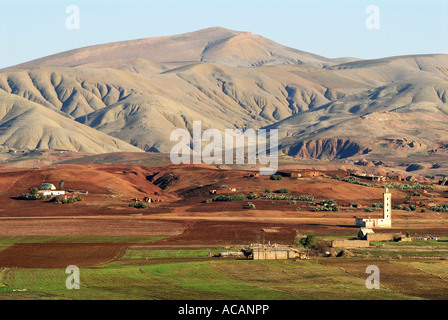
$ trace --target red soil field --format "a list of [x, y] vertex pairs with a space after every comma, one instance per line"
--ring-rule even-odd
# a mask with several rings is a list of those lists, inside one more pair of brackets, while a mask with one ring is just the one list
[[79, 267], [90, 267], [105, 264], [119, 258], [129, 246], [121, 244], [79, 244], [51, 243], [19, 243], [7, 248], [0, 252], [0, 267], [9, 268], [15, 267], [28, 268], [65, 268], [70, 265], [75, 265]]
[[[358, 230], [354, 225], [355, 216], [376, 218], [381, 216], [381, 210], [366, 214], [361, 208], [356, 211], [347, 207], [349, 203], [357, 202], [365, 207], [381, 202], [384, 189], [367, 187], [331, 179], [336, 174], [342, 178], [347, 174], [343, 171], [326, 171], [324, 176], [295, 179], [285, 177], [280, 181], [270, 180], [268, 176], [249, 177], [250, 171], [236, 170], [223, 170], [203, 165], [150, 167], [137, 165], [103, 164], [66, 164], [38, 169], [19, 169], [3, 168], [0, 173], [0, 236], [66, 235], [83, 236], [165, 236], [173, 238], [165, 242], [184, 244], [215, 243], [246, 243], [255, 242], [261, 228], [277, 228], [279, 232], [266, 233], [266, 241], [293, 243], [296, 233], [341, 236], [355, 236]], [[233, 202], [204, 202], [214, 196], [208, 191], [217, 189], [219, 193], [235, 194], [264, 193], [267, 188], [273, 191], [287, 187], [292, 195], [313, 195], [317, 201], [325, 199], [335, 199], [341, 208], [339, 212], [310, 212], [311, 208], [306, 201], [298, 201], [294, 205], [287, 200], [269, 200], [263, 199]], [[392, 214], [394, 231], [410, 231], [419, 234], [434, 232], [438, 235], [448, 234], [448, 220], [446, 214], [437, 214], [428, 209], [426, 213], [394, 210]], [[47, 182], [57, 185], [61, 179], [65, 180], [64, 189], [90, 191], [80, 202], [63, 205], [42, 200], [30, 201], [15, 199], [19, 194]], [[426, 205], [430, 202], [441, 204], [447, 202], [448, 189], [441, 187], [415, 198], [411, 201], [422, 201]], [[150, 208], [141, 210], [127, 206], [132, 198], [145, 196], [160, 198], [162, 202], [151, 204]], [[411, 204], [407, 198], [413, 191], [403, 191], [392, 189], [393, 205], [406, 203]], [[254, 202], [256, 210], [247, 209], [247, 202]], [[429, 193], [435, 193], [437, 197], [429, 198]], [[228, 188], [236, 188], [234, 193]]]
[[126, 237], [124, 236], [146, 237], [173, 236], [181, 234], [186, 227], [186, 223], [179, 221], [172, 221], [145, 219], [141, 219], [137, 217], [124, 217], [119, 219], [117, 218], [45, 218], [41, 219], [37, 218], [29, 219], [4, 219], [0, 220], [0, 236], [118, 236]]

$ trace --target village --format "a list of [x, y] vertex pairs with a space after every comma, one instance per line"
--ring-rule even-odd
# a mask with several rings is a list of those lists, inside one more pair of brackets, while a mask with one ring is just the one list
[[[84, 164], [64, 164], [36, 169], [0, 170], [0, 198], [2, 202], [0, 232], [6, 249], [0, 251], [0, 266], [6, 268], [5, 274], [38, 270], [49, 271], [75, 264], [79, 265], [94, 277], [103, 270], [124, 270], [129, 277], [124, 285], [129, 289], [135, 287], [135, 278], [144, 289], [149, 281], [162, 281], [164, 290], [171, 297], [181, 298], [178, 293], [179, 281], [194, 281], [212, 289], [222, 283], [238, 287], [247, 285], [259, 288], [259, 284], [276, 286], [280, 280], [294, 295], [309, 273], [323, 275], [330, 269], [340, 283], [330, 292], [340, 294], [347, 281], [359, 281], [359, 272], [365, 272], [365, 265], [379, 265], [383, 273], [415, 274], [406, 263], [434, 263], [433, 273], [443, 264], [447, 256], [446, 241], [448, 226], [446, 214], [447, 186], [434, 179], [418, 179], [411, 181], [395, 178], [393, 174], [383, 175], [345, 168], [283, 168], [271, 176], [261, 176], [257, 170], [221, 169], [202, 165], [180, 166], [154, 166], [88, 163]], [[40, 287], [22, 286], [8, 279], [4, 282], [12, 291], [25, 297], [41, 291]], [[428, 293], [415, 289], [416, 295], [431, 296], [444, 291], [439, 278], [431, 278], [432, 287]], [[325, 277], [312, 278], [321, 281], [316, 285], [326, 286]], [[363, 293], [347, 291], [350, 296], [362, 297]], [[178, 272], [188, 271], [189, 276], [179, 278]], [[103, 279], [100, 286], [110, 287]], [[217, 280], [210, 280], [207, 274], [212, 274]], [[95, 281], [87, 284], [91, 288], [96, 286]], [[210, 281], [215, 281], [213, 287], [208, 286]]]
[[[407, 242], [418, 241], [437, 240], [437, 237], [428, 237], [412, 238], [409, 232], [405, 235], [400, 232], [392, 232], [392, 204], [392, 195], [387, 187], [383, 195], [383, 216], [381, 219], [361, 218], [355, 218], [354, 226], [359, 227], [358, 235], [350, 239], [337, 239], [331, 240], [328, 251], [315, 252], [312, 256], [310, 246], [305, 241], [309, 241], [309, 237], [302, 238], [300, 242], [305, 246], [301, 249], [275, 243], [265, 242], [265, 229], [259, 230], [263, 235], [263, 242], [252, 243], [246, 248], [241, 249], [241, 251], [233, 251], [221, 252], [215, 255], [208, 254], [214, 257], [259, 260], [284, 260], [291, 259], [296, 260], [309, 259], [313, 257], [335, 257], [342, 256], [347, 258], [353, 256], [347, 253], [347, 249], [372, 248], [378, 247], [371, 242]], [[390, 232], [375, 233], [374, 229], [391, 230]], [[384, 181], [381, 177], [377, 177], [379, 181]], [[291, 177], [297, 177], [298, 175], [292, 174]], [[316, 176], [315, 172], [310, 175]], [[339, 248], [339, 252], [335, 251]], [[258, 240], [261, 240], [259, 235]]]

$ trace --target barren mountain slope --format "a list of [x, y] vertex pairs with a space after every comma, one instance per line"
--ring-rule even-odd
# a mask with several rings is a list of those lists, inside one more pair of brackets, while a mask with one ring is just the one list
[[363, 83], [341, 78], [332, 72], [311, 66], [279, 66], [271, 67], [239, 68], [207, 63], [193, 64], [158, 73], [142, 70], [138, 74], [132, 66], [135, 61], [130, 61], [127, 68], [120, 70], [109, 68], [78, 67], [70, 68], [44, 68], [29, 70], [6, 71], [0, 74], [0, 91], [21, 97], [67, 116], [148, 151], [167, 151], [171, 149], [171, 145], [169, 133], [176, 128], [192, 129], [193, 121], [203, 121], [203, 129], [212, 128], [220, 129], [231, 128], [259, 128], [276, 122], [303, 111], [321, 106], [351, 93], [360, 92], [370, 87]]
[[395, 152], [402, 157], [412, 153], [425, 153], [443, 149], [447, 142], [448, 55], [416, 55], [370, 60], [348, 59], [329, 59], [283, 46], [263, 37], [216, 27], [175, 36], [144, 39], [106, 44], [77, 49], [32, 61], [0, 71], [0, 113], [2, 117], [0, 139], [7, 146], [21, 148], [60, 148], [98, 153], [113, 150], [138, 150], [168, 152], [171, 148], [170, 133], [176, 128], [192, 130], [193, 121], [202, 121], [202, 129], [213, 128], [219, 129], [274, 128], [280, 129], [282, 149], [287, 153], [307, 158], [342, 158], [368, 154], [389, 154]]
[[308, 158], [340, 158], [369, 153], [387, 154], [394, 153], [398, 156], [404, 157], [410, 153], [422, 152], [426, 153], [435, 148], [437, 144], [448, 139], [448, 82], [433, 78], [421, 78], [406, 82], [396, 83], [343, 98], [316, 109], [292, 116], [269, 127], [279, 129], [282, 139], [282, 146], [287, 153]]
[[235, 31], [217, 27], [173, 36], [150, 38], [104, 44], [72, 50], [31, 61], [12, 67], [13, 68], [27, 69], [39, 67], [70, 67], [120, 59], [143, 59], [158, 63], [172, 63], [217, 62], [234, 66], [251, 66], [267, 64], [309, 64], [321, 66], [338, 64], [339, 60], [332, 60], [309, 53], [289, 48], [257, 35], [246, 32]]
[[95, 153], [114, 152], [125, 150], [135, 152], [143, 151], [125, 142], [107, 135], [103, 133], [81, 124], [52, 110], [14, 95], [4, 93], [0, 90], [0, 101], [2, 101], [2, 108], [0, 108], [0, 144], [17, 149], [60, 149]]

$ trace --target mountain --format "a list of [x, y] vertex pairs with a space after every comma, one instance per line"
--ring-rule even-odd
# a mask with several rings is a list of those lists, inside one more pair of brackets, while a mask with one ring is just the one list
[[394, 153], [398, 156], [404, 157], [411, 153], [428, 152], [441, 141], [447, 141], [448, 107], [448, 56], [441, 55], [437, 56], [416, 56], [398, 57], [373, 61], [356, 62], [338, 66], [332, 70], [345, 71], [350, 70], [351, 78], [360, 81], [367, 78], [371, 83], [382, 78], [387, 84], [355, 94], [347, 96], [317, 108], [290, 117], [268, 127], [279, 129], [282, 139], [282, 146], [288, 154], [308, 158], [316, 158], [334, 159], [381, 152], [385, 154]]
[[0, 70], [0, 142], [7, 146], [20, 149], [56, 148], [95, 153], [122, 151], [144, 151], [167, 152], [171, 149], [170, 132], [178, 127], [192, 131], [193, 121], [201, 120], [203, 128], [229, 129], [268, 128], [279, 129], [281, 149], [286, 154], [304, 158], [337, 159], [392, 155], [403, 157], [413, 154], [426, 154], [444, 149], [447, 140], [448, 84], [448, 55], [412, 55], [370, 60], [350, 58], [332, 59], [286, 47], [263, 37], [249, 33], [216, 27], [175, 36], [152, 38], [98, 45], [64, 52]]
[[214, 27], [194, 32], [173, 36], [160, 37], [118, 42], [93, 46], [72, 50], [35, 60], [12, 67], [14, 68], [27, 69], [39, 67], [72, 67], [98, 63], [108, 61], [142, 59], [160, 64], [180, 64], [206, 62], [218, 63], [233, 66], [251, 66], [289, 64], [308, 64], [321, 66], [337, 64], [330, 59], [306, 52], [286, 47], [263, 37], [247, 32], [233, 31], [218, 27]]
[[95, 153], [118, 152], [116, 151], [126, 150], [134, 152], [141, 152], [141, 150], [125, 142], [102, 133], [72, 120], [60, 113], [33, 102], [28, 101], [21, 97], [13, 95], [9, 95], [0, 90], [0, 99], [1, 103], [0, 116], [0, 144], [17, 149], [61, 149]]

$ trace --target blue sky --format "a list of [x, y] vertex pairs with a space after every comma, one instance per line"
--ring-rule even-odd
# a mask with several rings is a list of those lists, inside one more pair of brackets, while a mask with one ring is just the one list
[[[114, 0], [16, 0], [12, 1], [0, 0], [0, 68], [9, 66], [59, 52], [85, 46], [117, 41], [178, 34], [215, 26], [241, 31], [249, 31], [288, 46], [332, 58], [348, 56], [368, 59], [398, 55], [432, 53], [448, 53], [448, 1], [444, 0], [310, 0], [306, 1], [298, 0], [229, 0], [225, 1], [203, 0], [167, 0], [163, 1], [139, 0], [118, 1]], [[66, 28], [66, 9], [70, 4], [79, 7], [80, 29], [70, 30]], [[370, 5], [375, 5], [379, 10], [379, 29], [369, 30], [364, 23], [369, 16], [365, 9]]]

